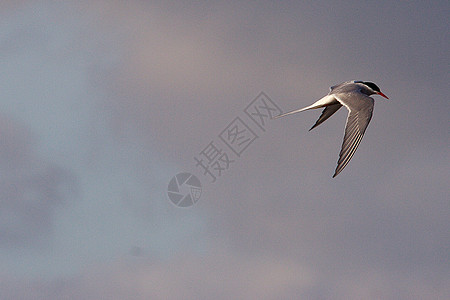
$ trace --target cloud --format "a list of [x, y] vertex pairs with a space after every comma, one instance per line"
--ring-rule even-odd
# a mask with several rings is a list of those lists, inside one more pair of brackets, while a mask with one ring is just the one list
[[212, 297], [219, 299], [242, 298], [275, 299], [281, 297], [290, 297], [311, 285], [312, 279], [306, 270], [296, 263], [279, 258], [272, 258], [257, 254], [250, 256], [240, 257], [226, 251], [216, 249], [211, 256], [201, 256], [191, 253], [180, 253], [168, 263], [145, 258], [131, 259], [124, 259], [109, 265], [97, 265], [91, 267], [75, 278], [70, 278], [51, 282], [33, 281], [25, 284], [3, 277], [0, 295], [6, 298], [35, 299], [55, 299], [59, 298], [82, 299], [108, 298], [113, 299], [187, 299], [195, 298], [208, 299]]
[[[3, 296], [13, 298], [138, 298], [296, 298], [350, 299], [373, 298], [444, 298], [448, 293], [448, 204], [447, 197], [448, 159], [447, 100], [441, 95], [444, 70], [442, 43], [432, 33], [441, 26], [442, 16], [436, 7], [424, 10], [427, 14], [411, 18], [409, 13], [422, 11], [422, 5], [367, 5], [369, 17], [360, 4], [331, 6], [324, 1], [309, 5], [287, 3], [275, 5], [268, 1], [257, 4], [211, 3], [200, 8], [194, 4], [132, 1], [126, 2], [97, 1], [88, 3], [73, 3], [63, 9], [55, 24], [67, 24], [64, 15], [84, 22], [68, 35], [59, 32], [58, 38], [69, 36], [59, 47], [50, 47], [60, 63], [78, 52], [88, 67], [86, 93], [101, 95], [89, 99], [88, 129], [92, 142], [92, 162], [82, 175], [89, 180], [94, 195], [92, 219], [113, 215], [99, 230], [109, 245], [120, 244], [139, 229], [154, 232], [167, 225], [172, 230], [161, 230], [162, 242], [186, 236], [182, 246], [200, 251], [160, 259], [143, 257], [98, 263], [73, 276], [50, 280], [3, 277]], [[202, 199], [190, 210], [172, 211], [164, 194], [150, 199], [140, 195], [160, 191], [163, 164], [155, 164], [148, 153], [155, 153], [170, 165], [201, 174], [195, 167], [193, 159], [262, 89], [285, 110], [305, 106], [327, 93], [328, 86], [349, 79], [374, 80], [392, 100], [377, 100], [374, 117], [360, 148], [347, 169], [335, 180], [331, 179], [341, 142], [346, 112], [342, 111], [312, 132], [306, 132], [320, 114], [311, 112], [270, 123], [270, 127], [217, 183], [210, 184], [200, 175], [204, 188]], [[31, 226], [31, 233], [49, 232], [57, 207], [64, 204], [76, 188], [76, 177], [68, 170], [41, 157], [31, 133], [5, 118], [1, 158], [1, 166], [12, 173], [3, 180], [3, 206], [19, 218], [5, 218], [3, 230], [11, 236], [3, 240], [29, 242], [32, 236], [24, 231]], [[108, 197], [115, 189], [125, 190], [126, 205], [114, 211]], [[182, 227], [179, 219], [185, 216], [196, 218], [196, 211], [205, 218], [201, 228]], [[21, 47], [19, 43], [5, 50]]]
[[289, 260], [282, 256], [261, 254], [260, 252], [249, 255], [241, 255], [216, 247], [206, 256], [187, 252], [181, 253], [167, 261], [154, 260], [148, 257], [132, 258], [128, 257], [105, 265], [94, 264], [77, 276], [50, 281], [38, 280], [26, 282], [4, 276], [0, 278], [0, 296], [6, 299], [58, 299], [62, 298], [79, 299], [95, 299], [108, 297], [108, 299], [231, 299], [290, 299], [294, 298], [335, 299], [350, 299], [399, 298], [416, 299], [445, 297], [449, 292], [448, 279], [428, 280], [425, 275], [386, 272], [378, 269], [362, 270], [348, 266], [345, 271], [331, 272], [325, 277], [323, 271], [310, 269], [295, 260]]
[[16, 122], [1, 114], [0, 119], [0, 167], [2, 171], [0, 179], [0, 246], [24, 246], [31, 242], [43, 242], [52, 230], [52, 223], [55, 210], [68, 202], [73, 200], [78, 191], [77, 180], [73, 173], [40, 157], [36, 150], [34, 140], [31, 133]]
[[[420, 162], [419, 155], [430, 155], [428, 142], [441, 147], [446, 143], [432, 132], [445, 117], [445, 112], [436, 108], [446, 106], [431, 80], [413, 87], [423, 80], [423, 73], [417, 73], [417, 65], [409, 67], [402, 55], [398, 68], [398, 54], [406, 50], [403, 44], [397, 41], [383, 47], [394, 35], [389, 35], [389, 29], [408, 16], [402, 14], [402, 7], [393, 7], [389, 24], [380, 26], [363, 14], [351, 17], [360, 22], [360, 26], [351, 29], [340, 21], [349, 19], [349, 6], [335, 7], [330, 18], [311, 19], [305, 12], [317, 13], [325, 8], [323, 4], [301, 13], [275, 10], [268, 12], [267, 7], [221, 7], [201, 15], [183, 14], [150, 6], [129, 7], [120, 11], [118, 24], [126, 24], [136, 28], [127, 40], [129, 47], [123, 61], [102, 86], [110, 95], [106, 104], [116, 129], [125, 136], [138, 132], [141, 138], [165, 157], [183, 167], [193, 167], [192, 157], [212, 139], [263, 89], [285, 110], [301, 107], [324, 95], [329, 85], [361, 76], [377, 82], [392, 100], [388, 102], [377, 99], [374, 117], [361, 147], [345, 172], [335, 181], [329, 179], [336, 162], [345, 122], [345, 111], [313, 132], [306, 133], [319, 114], [308, 113], [276, 123], [257, 142], [217, 184], [207, 187], [200, 203], [211, 217], [210, 230], [234, 246], [236, 253], [252, 253], [257, 249], [290, 257], [302, 257], [302, 262], [310, 268], [319, 267], [321, 274], [316, 293], [327, 296], [326, 287], [340, 281], [335, 278], [350, 265], [364, 273], [365, 278], [391, 276], [404, 284], [404, 296], [417, 282], [401, 272], [406, 268], [420, 278], [420, 266], [428, 259], [438, 262], [445, 260], [441, 242], [448, 229], [438, 212], [440, 222], [435, 222], [431, 216], [437, 211], [448, 212], [448, 207], [442, 200], [444, 170], [438, 167], [443, 158], [441, 151], [432, 151], [427, 164]], [[359, 277], [349, 275], [342, 295], [376, 295], [378, 287], [388, 283], [382, 280], [369, 284], [360, 291], [352, 284]], [[434, 201], [425, 217], [413, 205], [424, 205], [421, 191], [430, 192]], [[423, 107], [424, 98], [436, 99], [432, 107]], [[426, 227], [439, 232], [431, 241]], [[437, 264], [427, 262], [438, 274], [442, 274]], [[430, 289], [431, 282], [423, 278], [425, 290]], [[370, 271], [374, 265], [381, 265], [382, 271]], [[428, 58], [423, 56], [420, 65], [427, 65]], [[294, 35], [283, 29], [297, 28]], [[395, 295], [394, 288], [385, 293]], [[416, 142], [419, 135], [424, 143]], [[263, 20], [271, 20], [268, 26]]]

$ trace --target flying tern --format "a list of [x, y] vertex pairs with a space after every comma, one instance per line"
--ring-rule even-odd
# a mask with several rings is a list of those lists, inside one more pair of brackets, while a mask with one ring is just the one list
[[344, 137], [335, 172], [333, 178], [337, 176], [347, 165], [354, 154], [360, 143], [372, 116], [374, 104], [374, 99], [369, 95], [377, 94], [387, 99], [389, 99], [386, 95], [382, 93], [377, 85], [372, 82], [364, 81], [348, 81], [331, 87], [329, 93], [325, 96], [311, 105], [300, 109], [294, 110], [273, 118], [277, 118], [308, 110], [325, 107], [316, 123], [309, 129], [311, 130], [325, 121], [343, 106], [347, 107], [348, 115], [346, 122]]

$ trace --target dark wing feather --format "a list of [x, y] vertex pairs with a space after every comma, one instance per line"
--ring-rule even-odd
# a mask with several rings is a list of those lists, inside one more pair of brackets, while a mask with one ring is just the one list
[[322, 123], [335, 113], [338, 109], [339, 110], [342, 106], [343, 105], [336, 101], [336, 104], [330, 105], [325, 108], [322, 112], [319, 118], [316, 122], [309, 130], [311, 130], [316, 127]]
[[339, 159], [337, 165], [333, 178], [337, 176], [347, 165], [356, 151], [362, 139], [366, 129], [371, 119], [373, 110], [373, 99], [369, 97], [361, 97], [358, 99], [353, 99], [352, 103], [346, 103], [349, 112], [346, 124], [345, 132], [342, 147], [339, 155]]

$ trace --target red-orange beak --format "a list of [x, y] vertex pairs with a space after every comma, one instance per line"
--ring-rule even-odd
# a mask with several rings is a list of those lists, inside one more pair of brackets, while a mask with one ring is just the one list
[[377, 92], [377, 94], [387, 99], [389, 99], [386, 95], [381, 92]]

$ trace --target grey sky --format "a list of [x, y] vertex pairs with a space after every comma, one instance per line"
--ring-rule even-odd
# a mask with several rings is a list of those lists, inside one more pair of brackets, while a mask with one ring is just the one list
[[[275, 299], [441, 299], [450, 298], [449, 152], [448, 101], [449, 5], [447, 1], [395, 3], [350, 1], [333, 4], [323, 0], [312, 3], [213, 1], [201, 2], [123, 1], [3, 1], [0, 8], [0, 298], [5, 299]], [[346, 115], [344, 109], [309, 133], [321, 111], [309, 111], [272, 121], [240, 158], [213, 184], [195, 165], [194, 157], [230, 123], [262, 90], [285, 111], [306, 106], [325, 95], [331, 85], [352, 79], [374, 81], [391, 100], [375, 96], [375, 113], [357, 153], [341, 175], [332, 179], [342, 139]], [[172, 205], [166, 195], [168, 181], [179, 172], [195, 173], [204, 185], [201, 200], [193, 207], [183, 210]]]

